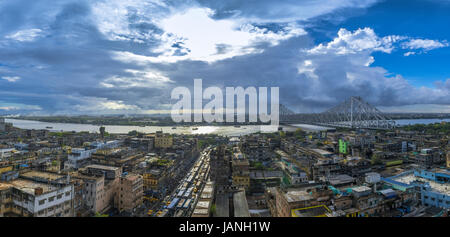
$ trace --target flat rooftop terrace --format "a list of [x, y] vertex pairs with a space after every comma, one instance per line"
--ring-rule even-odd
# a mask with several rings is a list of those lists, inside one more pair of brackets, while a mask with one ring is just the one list
[[313, 198], [310, 193], [306, 192], [308, 191], [300, 190], [291, 190], [286, 193], [285, 194], [286, 198], [288, 202], [292, 202], [305, 201], [313, 199]]
[[4, 183], [0, 183], [0, 191], [8, 189], [11, 187], [13, 186], [10, 184]]
[[305, 208], [296, 209], [292, 210], [292, 211], [291, 215], [294, 217], [317, 217], [324, 216], [328, 213], [330, 213], [330, 211], [326, 206], [322, 205], [321, 206], [317, 206]]
[[409, 174], [407, 175], [401, 176], [393, 178], [392, 179], [392, 180], [403, 183], [409, 184], [415, 181], [425, 182], [429, 183], [432, 189], [440, 193], [450, 196], [450, 184], [448, 183], [441, 184], [430, 180], [415, 176], [414, 174]]
[[20, 175], [23, 177], [33, 179], [31, 178], [35, 178], [44, 179], [50, 181], [54, 181], [62, 178], [65, 176], [61, 175], [52, 173], [36, 171], [29, 171], [31, 172], [27, 172]]
[[95, 165], [90, 165], [86, 166], [86, 168], [90, 168], [97, 169], [106, 170], [115, 171], [119, 169], [118, 167], [109, 166], [101, 165], [93, 164]]
[[59, 188], [52, 185], [47, 184], [33, 181], [30, 180], [20, 179], [21, 178], [14, 180], [9, 183], [10, 184], [16, 188], [26, 193], [34, 195], [35, 193], [35, 189], [37, 188], [41, 188], [43, 189], [43, 193], [45, 193], [57, 190]]
[[244, 190], [240, 192], [234, 193], [233, 197], [234, 211], [234, 217], [250, 217], [250, 215], [247, 201]]
[[220, 193], [222, 194], [218, 194], [216, 200], [216, 217], [229, 217], [229, 201], [228, 194]]

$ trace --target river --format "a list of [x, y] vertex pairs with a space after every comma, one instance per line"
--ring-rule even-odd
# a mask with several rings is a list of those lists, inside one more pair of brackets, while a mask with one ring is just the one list
[[[145, 133], [153, 133], [157, 131], [163, 131], [164, 133], [181, 134], [214, 134], [226, 136], [239, 136], [258, 132], [265, 133], [273, 132], [277, 131], [278, 126], [264, 125], [248, 125], [236, 127], [234, 126], [181, 126], [147, 126], [143, 127], [137, 126], [109, 125], [104, 125], [106, 132], [114, 134], [125, 134], [134, 130]], [[6, 122], [11, 123], [16, 127], [23, 129], [47, 129], [51, 131], [99, 132], [100, 125], [64, 123], [52, 123], [26, 120], [10, 119], [6, 119]], [[396, 120], [397, 125], [420, 124], [427, 124], [445, 121], [450, 123], [450, 119], [414, 119], [410, 120]], [[296, 128], [301, 128], [307, 131], [321, 131], [326, 130], [329, 128], [319, 126], [303, 124], [296, 124], [289, 126], [282, 126], [284, 131], [295, 131]]]
[[[226, 136], [237, 136], [260, 132], [264, 133], [277, 131], [278, 127], [277, 126], [263, 125], [249, 125], [237, 127], [233, 126], [147, 126], [143, 127], [137, 126], [115, 125], [104, 125], [106, 132], [114, 134], [125, 134], [131, 131], [136, 131], [144, 133], [153, 133], [157, 131], [163, 131], [164, 133], [181, 134], [214, 134]], [[82, 131], [91, 132], [99, 132], [100, 125], [64, 123], [53, 123], [36, 121], [12, 119], [6, 119], [5, 121], [13, 124], [14, 127], [25, 129], [47, 129], [51, 131], [67, 131], [84, 132]]]

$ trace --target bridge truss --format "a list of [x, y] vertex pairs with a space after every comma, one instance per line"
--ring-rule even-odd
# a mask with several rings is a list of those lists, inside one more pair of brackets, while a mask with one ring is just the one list
[[303, 123], [323, 126], [362, 129], [388, 129], [395, 128], [395, 122], [389, 118], [373, 106], [362, 100], [362, 97], [351, 97], [351, 98], [336, 106], [322, 113], [310, 114], [297, 114], [287, 108], [283, 105], [280, 105], [280, 121], [283, 123]]

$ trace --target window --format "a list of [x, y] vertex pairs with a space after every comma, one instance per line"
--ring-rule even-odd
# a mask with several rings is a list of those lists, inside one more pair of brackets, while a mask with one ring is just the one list
[[61, 199], [63, 195], [62, 194], [58, 194], [60, 195], [57, 195], [57, 199]]
[[49, 202], [50, 202], [54, 201], [55, 197], [54, 195], [53, 197], [51, 197], [49, 198]]
[[39, 205], [43, 205], [45, 203], [46, 199], [41, 200], [39, 201]]
[[66, 196], [70, 196], [70, 192], [66, 192], [65, 195]]

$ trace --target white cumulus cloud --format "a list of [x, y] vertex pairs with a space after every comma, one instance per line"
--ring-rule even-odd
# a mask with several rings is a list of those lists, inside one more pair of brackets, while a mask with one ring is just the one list
[[[155, 61], [166, 62], [171, 62], [189, 59], [211, 62], [246, 54], [262, 52], [263, 51], [253, 46], [259, 43], [268, 43], [272, 46], [276, 45], [281, 41], [297, 36], [306, 34], [305, 31], [294, 24], [290, 24], [283, 28], [283, 30], [276, 33], [267, 29], [257, 27], [248, 23], [242, 24], [240, 22], [229, 19], [216, 20], [210, 17], [214, 13], [209, 8], [193, 8], [183, 12], [175, 14], [157, 23], [158, 26], [165, 31], [161, 39], [164, 43], [157, 49], [154, 52], [162, 54], [154, 59]], [[176, 55], [177, 51], [181, 52], [181, 55]], [[174, 47], [177, 43], [179, 47]]]
[[392, 35], [380, 38], [375, 33], [373, 29], [367, 27], [362, 29], [358, 29], [353, 32], [343, 28], [340, 29], [336, 38], [332, 41], [326, 44], [321, 44], [309, 50], [309, 53], [314, 54], [322, 54], [333, 53], [345, 55], [348, 54], [354, 54], [363, 51], [379, 51], [387, 53], [391, 53], [394, 48], [392, 43], [394, 43], [405, 38], [406, 37]]
[[[403, 43], [402, 44], [402, 48], [407, 49], [413, 50], [420, 49], [427, 51], [440, 48], [447, 47], [449, 46], [449, 43], [445, 41], [441, 42], [437, 40], [423, 39], [412, 39]], [[408, 53], [410, 54], [404, 56], [408, 56], [412, 53]]]
[[[377, 51], [390, 54], [397, 49], [405, 49], [409, 51], [402, 54], [407, 57], [421, 52], [416, 50], [421, 50], [425, 52], [431, 50], [449, 46], [449, 45], [446, 41], [442, 41], [426, 39], [418, 39], [405, 36], [391, 35], [380, 37], [375, 33], [373, 29], [367, 27], [365, 28], [360, 28], [352, 32], [346, 29], [342, 28], [338, 31], [337, 36], [332, 41], [325, 44], [322, 43], [317, 46], [310, 49], [307, 52], [312, 55], [331, 54], [329, 53], [340, 55], [357, 54], [362, 52], [366, 52], [369, 54]], [[364, 65], [368, 66], [374, 62], [374, 58], [370, 56]]]

